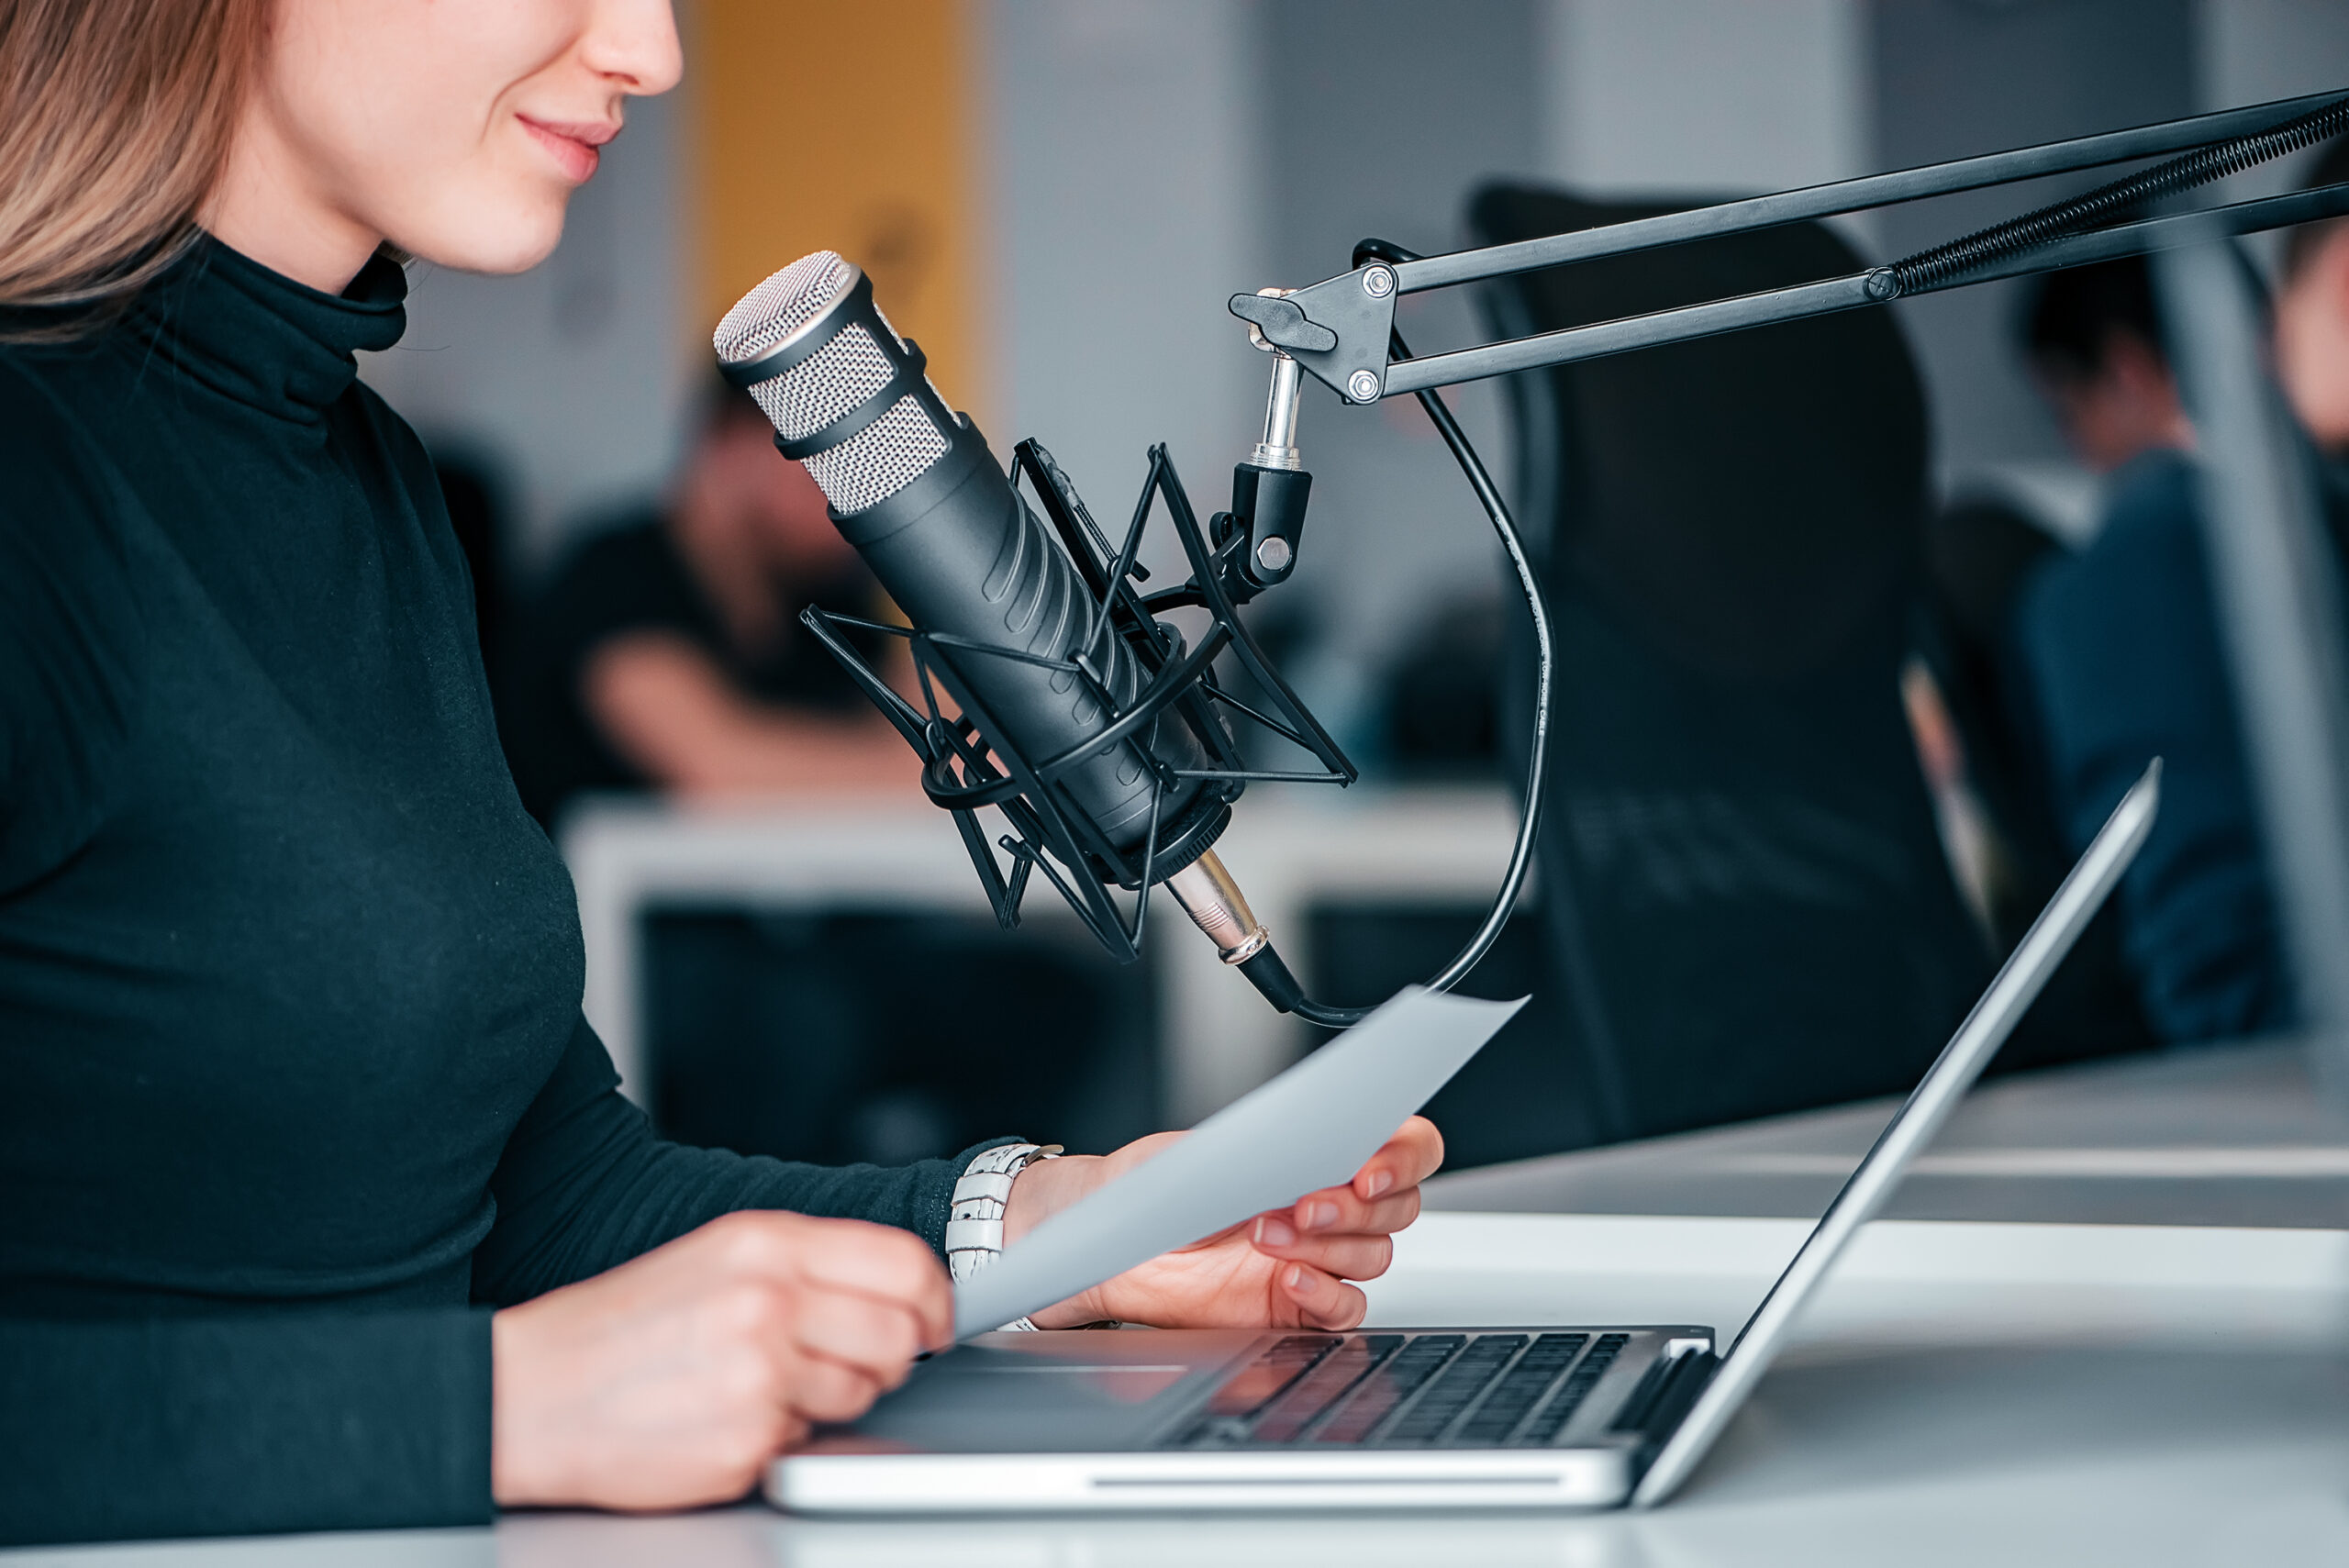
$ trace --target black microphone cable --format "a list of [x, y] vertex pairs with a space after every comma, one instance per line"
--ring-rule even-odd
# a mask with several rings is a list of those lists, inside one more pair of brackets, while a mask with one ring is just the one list
[[[1553, 639], [1546, 601], [1523, 538], [1503, 497], [1459, 422], [1433, 388], [1415, 394], [1478, 498], [1514, 570], [1531, 617], [1536, 652], [1534, 710], [1519, 828], [1504, 879], [1482, 923], [1453, 962], [1425, 984], [1430, 990], [1449, 991], [1487, 955], [1513, 912], [1534, 858], [1546, 764], [1553, 661]], [[1330, 1006], [1298, 995], [1287, 1009], [1310, 1022], [1332, 1029], [1347, 1027], [1367, 1016], [1369, 1008]], [[1366, 239], [1355, 247], [1353, 263], [1356, 268], [1372, 260], [1398, 263], [1419, 259], [1416, 253], [1385, 239]], [[1399, 332], [1390, 329], [1390, 358], [1398, 363], [1412, 357]]]

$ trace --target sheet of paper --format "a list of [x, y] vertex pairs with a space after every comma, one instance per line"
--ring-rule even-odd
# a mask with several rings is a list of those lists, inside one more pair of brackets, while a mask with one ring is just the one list
[[1166, 1251], [1349, 1179], [1408, 1117], [1423, 1106], [1523, 1005], [1457, 997], [1408, 986], [1359, 1023], [1283, 1073], [1197, 1125], [1188, 1137], [1037, 1228], [991, 1266], [956, 1287], [957, 1339], [1001, 1327]]

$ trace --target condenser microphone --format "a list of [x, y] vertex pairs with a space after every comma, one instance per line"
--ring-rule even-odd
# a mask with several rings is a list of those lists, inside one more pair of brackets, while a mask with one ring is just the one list
[[775, 427], [778, 450], [803, 464], [828, 498], [830, 517], [936, 659], [948, 664], [963, 688], [965, 716], [997, 751], [1055, 761], [1054, 782], [1111, 853], [1079, 852], [1070, 871], [1132, 887], [1162, 881], [1234, 964], [1270, 954], [1265, 935], [1210, 848], [1230, 820], [1230, 794], [1208, 778], [1198, 740], [1182, 723], [1156, 720], [1119, 734], [1114, 719], [1141, 695], [1146, 672], [1055, 536], [1017, 491], [972, 420], [951, 410], [928, 377], [921, 350], [898, 336], [874, 302], [869, 279], [837, 254], [822, 250], [779, 271], [744, 297], [721, 321], [713, 338], [722, 373], [753, 397]]

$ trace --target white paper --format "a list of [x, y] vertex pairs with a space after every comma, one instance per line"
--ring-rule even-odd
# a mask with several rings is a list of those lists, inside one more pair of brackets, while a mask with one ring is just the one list
[[1308, 1193], [1343, 1184], [1524, 1005], [1457, 997], [1412, 986], [1280, 1075], [1201, 1122], [1186, 1138], [1041, 1225], [988, 1268], [956, 1286], [957, 1339], [987, 1331], [1076, 1294], [1165, 1251], [1195, 1242], [1259, 1213], [1292, 1204]]

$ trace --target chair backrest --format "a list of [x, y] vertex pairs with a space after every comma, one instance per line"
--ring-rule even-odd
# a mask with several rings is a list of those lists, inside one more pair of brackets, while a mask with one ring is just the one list
[[[1983, 886], [1993, 945], [2002, 953], [2017, 943], [2068, 872], [2075, 855], [2058, 818], [2044, 751], [2043, 726], [2015, 627], [2017, 603], [2031, 578], [2065, 550], [2032, 516], [2009, 501], [1979, 495], [1942, 507], [1925, 529], [1925, 606], [1920, 649], [1942, 694], [1964, 751], [1967, 781], [1980, 806], [1991, 862]], [[2120, 900], [2100, 911], [1999, 1054], [1995, 1067], [2009, 1073], [2155, 1047], [2121, 949]]]
[[[1509, 377], [1520, 511], [1540, 545], [1559, 631], [1560, 670], [1541, 872], [1547, 946], [1604, 1138], [1642, 1136], [1909, 1089], [1988, 974], [1987, 947], [1958, 898], [1900, 701], [1928, 494], [1925, 402], [1909, 353], [1888, 312], [1862, 310]], [[1855, 272], [1862, 261], [1825, 227], [1801, 224], [1537, 272], [1491, 286], [1486, 302], [1496, 328], [1512, 336]], [[1495, 185], [1476, 195], [1470, 223], [1483, 244], [1557, 233], [1667, 210], [1664, 204], [1591, 204], [1549, 190]]]

